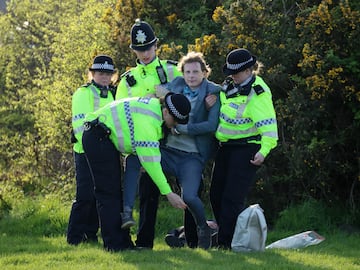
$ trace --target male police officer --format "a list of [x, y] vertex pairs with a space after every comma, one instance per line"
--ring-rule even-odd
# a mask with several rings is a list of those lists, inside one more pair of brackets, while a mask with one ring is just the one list
[[[131, 42], [130, 47], [137, 56], [136, 66], [123, 74], [117, 89], [116, 99], [138, 96], [141, 97], [155, 95], [157, 85], [165, 85], [176, 77], [183, 74], [177, 69], [176, 62], [168, 60], [160, 60], [156, 54], [158, 40], [152, 28], [147, 22], [136, 19], [135, 23], [132, 27], [130, 32], [131, 38]], [[157, 210], [158, 206], [159, 190], [150, 178], [146, 173], [142, 173], [139, 184], [140, 210], [139, 229], [137, 235], [136, 246], [139, 248], [152, 248], [155, 235], [155, 227]], [[193, 247], [197, 245], [197, 234], [195, 222], [188, 210], [185, 210], [185, 228], [188, 241], [190, 238], [193, 244], [188, 244]], [[124, 163], [127, 165], [129, 159]]]
[[[159, 99], [146, 97], [141, 98], [137, 97], [117, 100], [92, 113], [86, 115], [82, 140], [85, 153], [91, 169], [95, 186], [95, 194], [99, 212], [101, 231], [105, 249], [112, 251], [128, 249], [133, 247], [128, 229], [121, 229], [122, 221], [120, 217], [122, 196], [121, 187], [121, 171], [120, 154], [136, 154], [142, 166], [149, 174], [161, 191], [167, 198], [173, 207], [182, 209], [186, 208], [186, 204], [176, 193], [172, 192], [160, 164], [161, 158], [159, 140], [163, 137], [162, 128], [163, 124], [170, 128], [183, 121], [188, 119], [191, 106], [187, 98], [180, 94], [169, 93], [164, 100], [164, 105], [162, 109]], [[132, 180], [137, 181], [136, 177]]]
[[165, 84], [169, 82], [174, 78], [182, 75], [180, 71], [177, 70], [176, 62], [167, 60], [160, 60], [156, 55], [157, 43], [158, 39], [153, 30], [149, 24], [139, 19], [137, 19], [131, 29], [131, 43], [130, 48], [133, 50], [137, 57], [136, 63], [136, 67], [131, 68], [130, 70], [121, 75], [121, 80], [117, 89], [116, 99], [127, 97], [143, 97], [149, 95], [155, 95], [155, 85]]

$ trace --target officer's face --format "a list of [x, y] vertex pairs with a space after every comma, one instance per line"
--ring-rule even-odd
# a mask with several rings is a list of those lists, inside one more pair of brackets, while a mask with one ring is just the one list
[[137, 57], [140, 62], [146, 65], [150, 63], [155, 59], [156, 55], [156, 45], [152, 45], [148, 50], [142, 51], [134, 50], [135, 53]]
[[166, 107], [165, 107], [162, 109], [164, 121], [166, 126], [169, 128], [171, 128], [175, 126], [176, 124], [176, 122], [173, 116], [171, 115]]
[[93, 75], [93, 79], [95, 82], [96, 83], [102, 86], [109, 86], [111, 83], [111, 79], [113, 74], [111, 73], [102, 72], [98, 71], [94, 71], [92, 77]]
[[249, 69], [244, 70], [230, 76], [233, 78], [235, 84], [240, 84], [245, 81], [245, 80], [249, 78], [248, 77], [252, 75], [251, 69], [247, 68]]
[[184, 64], [183, 71], [183, 75], [186, 83], [191, 89], [195, 89], [199, 87], [205, 76], [205, 72], [201, 70], [201, 66], [199, 62], [195, 62], [191, 63], [188, 63]]

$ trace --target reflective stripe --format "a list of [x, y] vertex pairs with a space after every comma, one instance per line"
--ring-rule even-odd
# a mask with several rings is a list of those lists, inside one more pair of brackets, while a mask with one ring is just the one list
[[94, 95], [94, 111], [98, 109], [99, 109], [100, 103], [100, 97], [97, 91], [96, 92], [96, 87], [93, 84], [89, 85], [89, 86], [92, 91]]
[[132, 93], [131, 88], [126, 79], [125, 82], [128, 94], [128, 97], [132, 97]]
[[80, 126], [75, 129], [73, 129], [75, 135], [76, 134], [77, 134], [84, 131], [84, 127], [82, 126]]
[[237, 110], [236, 117], [239, 118], [242, 116], [247, 105], [247, 103], [249, 103], [254, 95], [255, 92], [253, 90], [253, 88], [250, 93], [247, 97], [247, 101], [243, 103], [237, 105], [239, 106]]
[[278, 133], [277, 132], [269, 131], [270, 132], [265, 132], [261, 135], [264, 136], [265, 136], [278, 139]]
[[139, 107], [136, 107], [134, 106], [130, 108], [130, 111], [133, 113], [138, 113], [152, 117], [159, 121], [162, 121], [162, 117], [154, 112], [154, 111], [147, 109]]
[[169, 82], [173, 80], [174, 78], [174, 74], [172, 65], [166, 65], [167, 67], [168, 76], [168, 80]]
[[141, 163], [142, 162], [160, 162], [161, 160], [161, 156], [138, 156], [138, 157]]
[[254, 127], [249, 128], [251, 129], [243, 130], [238, 130], [228, 129], [221, 126], [219, 126], [217, 130], [218, 133], [221, 133], [225, 135], [246, 135], [255, 134], [259, 131]]
[[123, 132], [122, 128], [119, 117], [118, 118], [117, 106], [112, 106], [111, 108], [111, 112], [114, 124], [116, 131], [117, 139], [119, 150], [121, 153], [125, 153], [125, 148], [124, 143], [125, 145]]

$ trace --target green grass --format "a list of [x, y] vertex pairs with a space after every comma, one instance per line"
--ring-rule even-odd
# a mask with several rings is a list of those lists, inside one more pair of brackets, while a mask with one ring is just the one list
[[[13, 208], [0, 222], [0, 269], [8, 270], [15, 269], [33, 270], [52, 269], [100, 270], [117, 269], [154, 269], [159, 270], [180, 269], [292, 269], [328, 270], [334, 269], [360, 269], [360, 234], [347, 234], [334, 230], [330, 232], [318, 232], [327, 239], [320, 244], [302, 249], [290, 250], [268, 250], [264, 252], [246, 253], [238, 253], [213, 249], [208, 251], [187, 248], [179, 249], [171, 249], [163, 242], [163, 237], [167, 230], [177, 226], [181, 223], [181, 211], [170, 208], [167, 202], [161, 202], [158, 217], [157, 236], [153, 250], [112, 253], [104, 251], [101, 244], [83, 244], [79, 246], [71, 246], [66, 243], [65, 234], [67, 220], [71, 203], [65, 204], [53, 198], [36, 200], [26, 201]], [[287, 236], [300, 232], [269, 231], [267, 244]]]

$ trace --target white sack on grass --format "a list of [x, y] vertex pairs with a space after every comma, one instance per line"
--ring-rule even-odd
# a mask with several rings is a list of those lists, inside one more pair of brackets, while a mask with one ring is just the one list
[[314, 231], [307, 231], [298, 234], [281, 239], [267, 246], [266, 245], [266, 249], [276, 248], [283, 249], [290, 249], [303, 248], [312, 245], [316, 245], [320, 243], [325, 240], [325, 238]]

